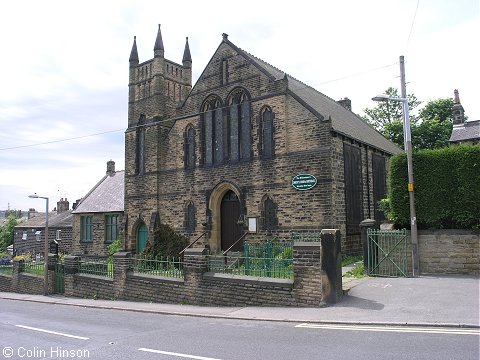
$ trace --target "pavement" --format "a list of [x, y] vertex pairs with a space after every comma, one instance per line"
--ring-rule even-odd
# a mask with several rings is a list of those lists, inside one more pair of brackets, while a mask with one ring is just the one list
[[[480, 328], [479, 304], [480, 292], [480, 278], [476, 276], [431, 275], [414, 278], [381, 278], [365, 277], [361, 279], [344, 278], [343, 286], [345, 295], [341, 302], [332, 306], [316, 308], [268, 307], [227, 307], [135, 302], [117, 300], [113, 301], [63, 297], [58, 295], [49, 296], [0, 292], [0, 299], [25, 301], [84, 307], [163, 314], [231, 319], [273, 321], [307, 323], [375, 325], [453, 327]], [[350, 268], [343, 268], [345, 273]]]

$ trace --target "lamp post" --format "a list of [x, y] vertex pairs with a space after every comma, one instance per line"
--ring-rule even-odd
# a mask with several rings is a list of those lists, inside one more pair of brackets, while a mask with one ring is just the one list
[[27, 196], [30, 198], [38, 198], [45, 199], [46, 201], [46, 212], [45, 225], [44, 256], [44, 296], [48, 295], [48, 256], [49, 252], [48, 235], [48, 222], [49, 202], [49, 198], [47, 197], [40, 196], [35, 193], [35, 194]]
[[404, 61], [404, 56], [400, 56], [401, 98], [390, 97], [387, 95], [383, 94], [375, 96], [372, 100], [377, 101], [394, 101], [401, 102], [403, 107], [403, 113], [404, 147], [407, 157], [408, 181], [408, 186], [410, 209], [411, 242], [412, 248], [413, 272], [414, 277], [419, 275], [418, 237], [417, 232], [417, 223], [415, 207], [414, 189], [413, 166], [412, 146], [411, 137], [411, 130], [409, 112], [408, 100], [406, 92], [405, 72]]

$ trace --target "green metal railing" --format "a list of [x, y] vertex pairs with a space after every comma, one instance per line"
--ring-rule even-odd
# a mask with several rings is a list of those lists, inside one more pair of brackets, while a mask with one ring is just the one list
[[305, 242], [320, 242], [321, 240], [321, 233], [317, 231], [312, 231], [309, 230], [305, 231], [292, 231], [290, 234], [290, 238], [292, 242], [298, 241]]
[[279, 257], [287, 259], [293, 259], [293, 242], [289, 241], [283, 242], [273, 242], [268, 240], [264, 243], [250, 243], [246, 241], [244, 243], [244, 257], [274, 258]]
[[43, 262], [25, 262], [24, 265], [24, 272], [27, 273], [39, 276], [43, 276], [45, 267]]
[[183, 269], [183, 263], [180, 258], [168, 257], [156, 257], [136, 256], [132, 258], [132, 269], [134, 273], [138, 273], [150, 275], [170, 277], [183, 278], [184, 274]]
[[78, 272], [82, 274], [94, 275], [106, 277], [113, 278], [113, 260], [109, 258], [91, 257], [86, 258], [82, 258], [79, 262]]
[[11, 275], [13, 274], [13, 266], [11, 265], [0, 265], [0, 274]]
[[407, 277], [410, 275], [408, 267], [409, 258], [408, 253], [406, 229], [398, 230], [389, 230], [367, 229], [367, 247], [368, 251], [367, 266], [367, 273], [371, 276], [398, 277]]
[[216, 272], [235, 275], [246, 275], [260, 277], [265, 277], [289, 279], [293, 279], [293, 259], [272, 258], [247, 257], [239, 255], [230, 254], [228, 255], [210, 255], [207, 257], [208, 263], [208, 270], [212, 272]]

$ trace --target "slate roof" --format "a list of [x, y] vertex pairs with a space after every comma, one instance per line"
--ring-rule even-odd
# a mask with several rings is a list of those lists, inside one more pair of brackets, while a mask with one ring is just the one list
[[449, 140], [451, 142], [456, 142], [474, 140], [480, 140], [480, 120], [473, 121], [468, 121], [462, 124], [453, 126], [452, 132], [451, 136]]
[[308, 109], [322, 120], [331, 120], [332, 130], [338, 133], [391, 154], [402, 152], [400, 148], [392, 142], [387, 139], [380, 133], [354, 113], [322, 93], [289, 75], [260, 59], [237, 47], [229, 41], [225, 41], [241, 53], [256, 65], [261, 70], [272, 78], [272, 80], [279, 80], [286, 77], [288, 81], [288, 89], [290, 94], [299, 101], [304, 103]]
[[[73, 217], [72, 210], [59, 213], [53, 212], [49, 214], [49, 220], [48, 218], [49, 228], [73, 227]], [[45, 227], [45, 213], [36, 213], [34, 217], [30, 218], [15, 226], [15, 228], [36, 228]]]
[[124, 212], [124, 171], [118, 171], [111, 175], [105, 175], [95, 187], [91, 189], [89, 193], [84, 197], [73, 212], [73, 214], [86, 213], [111, 212]]

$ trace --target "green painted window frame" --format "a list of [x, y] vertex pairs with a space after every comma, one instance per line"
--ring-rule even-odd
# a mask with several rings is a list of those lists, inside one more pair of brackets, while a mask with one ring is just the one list
[[110, 215], [105, 215], [105, 241], [106, 243], [110, 243], [118, 239], [120, 227], [119, 218], [119, 214], [108, 214]]
[[86, 242], [92, 242], [93, 240], [93, 216], [89, 215], [85, 216], [81, 216], [81, 220], [80, 237], [81, 241]]

